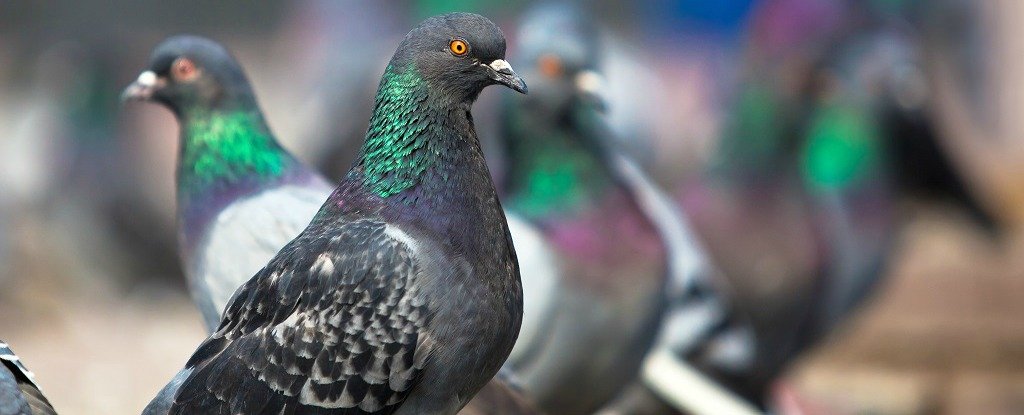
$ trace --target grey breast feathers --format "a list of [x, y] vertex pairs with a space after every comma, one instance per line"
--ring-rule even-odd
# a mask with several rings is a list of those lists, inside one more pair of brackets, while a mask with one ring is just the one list
[[291, 185], [281, 186], [235, 202], [217, 215], [203, 241], [190, 270], [194, 294], [211, 333], [219, 324], [221, 315], [232, 295], [241, 286], [271, 260], [278, 251], [305, 229], [331, 192], [331, 188], [325, 184], [312, 187]]

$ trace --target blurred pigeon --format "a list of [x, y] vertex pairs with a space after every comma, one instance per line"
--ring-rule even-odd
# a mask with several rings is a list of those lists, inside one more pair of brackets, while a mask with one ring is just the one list
[[412, 30], [399, 47], [382, 79], [361, 156], [307, 228], [234, 295], [219, 327], [199, 348], [172, 383], [181, 383], [170, 407], [171, 414], [218, 413], [454, 414], [496, 373], [513, 346], [520, 326], [522, 299], [515, 253], [468, 111], [483, 87], [499, 83], [523, 93], [527, 88], [504, 59], [505, 40], [498, 28], [484, 17], [457, 12], [432, 18]]
[[0, 378], [0, 415], [57, 415], [55, 411], [34, 380], [34, 374], [27, 369], [5, 342], [0, 341]]
[[528, 394], [547, 412], [560, 414], [591, 413], [608, 403], [635, 379], [661, 325], [668, 289], [672, 296], [673, 306], [708, 317], [685, 328], [688, 352], [723, 328], [717, 323], [731, 316], [700, 274], [705, 263], [686, 225], [671, 202], [615, 144], [619, 141], [611, 132], [602, 113], [602, 78], [597, 70], [599, 54], [597, 31], [577, 8], [562, 3], [540, 5], [525, 16], [520, 32], [520, 53], [535, 88], [529, 98], [507, 102], [503, 138], [504, 190], [510, 227], [520, 260], [524, 290], [524, 326], [508, 365], [520, 377]]
[[559, 6], [526, 16], [519, 36], [521, 60], [531, 65], [527, 72], [535, 87], [528, 99], [508, 103], [504, 119], [503, 147], [505, 172], [503, 191], [524, 277], [524, 330], [507, 365], [520, 376], [526, 390], [546, 412], [562, 414], [591, 413], [608, 401], [637, 373], [644, 354], [654, 338], [662, 309], [666, 274], [664, 248], [652, 223], [642, 212], [628, 190], [617, 181], [602, 150], [572, 129], [574, 110], [580, 106], [590, 111], [593, 104], [577, 104], [576, 100], [593, 98], [579, 90], [576, 78], [588, 89], [599, 88], [597, 72], [592, 71], [596, 54], [594, 40], [571, 11]]
[[[829, 20], [840, 18], [827, 34], [788, 38], [788, 46], [752, 52], [749, 56], [770, 55], [770, 59], [753, 59], [747, 63], [748, 78], [741, 88], [715, 163], [704, 186], [684, 197], [684, 204], [708, 236], [721, 235], [715, 254], [731, 267], [728, 277], [741, 293], [739, 306], [752, 312], [757, 334], [757, 353], [748, 369], [738, 371], [713, 365], [701, 368], [760, 405], [769, 405], [767, 391], [793, 361], [832, 332], [875, 291], [895, 253], [904, 213], [899, 211], [904, 199], [951, 200], [962, 206], [984, 225], [990, 220], [969, 194], [936, 142], [936, 135], [923, 111], [929, 93], [913, 29], [901, 21], [878, 15], [865, 4], [850, 1], [846, 8], [837, 2]], [[808, 0], [805, 13], [822, 3]], [[754, 32], [755, 46], [767, 36]], [[770, 2], [798, 6], [799, 0]]]
[[333, 188], [330, 183], [303, 165], [280, 146], [265, 121], [250, 85], [240, 65], [222, 46], [210, 40], [193, 36], [176, 36], [163, 41], [153, 52], [149, 68], [125, 90], [124, 97], [158, 102], [173, 111], [181, 126], [177, 181], [178, 220], [181, 255], [192, 294], [210, 331], [217, 327], [223, 310], [234, 291], [266, 264], [278, 250], [305, 228]]

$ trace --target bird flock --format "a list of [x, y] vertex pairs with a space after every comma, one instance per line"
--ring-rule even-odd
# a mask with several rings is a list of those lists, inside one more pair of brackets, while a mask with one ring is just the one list
[[[759, 337], [758, 325], [737, 307], [676, 201], [623, 149], [605, 114], [600, 37], [590, 19], [576, 8], [560, 5], [536, 8], [525, 16], [517, 55], [506, 60], [506, 38], [493, 22], [476, 14], [454, 13], [431, 17], [412, 29], [401, 41], [382, 74], [364, 140], [351, 168], [335, 183], [289, 153], [271, 131], [241, 64], [220, 43], [194, 35], [172, 36], [156, 46], [138, 78], [123, 91], [122, 100], [155, 103], [171, 111], [180, 125], [176, 187], [179, 251], [190, 292], [209, 334], [142, 414], [638, 414], [753, 414], [768, 410], [767, 385], [805, 344], [780, 346]], [[0, 344], [0, 414], [56, 414], [31, 373], [5, 343]], [[493, 181], [470, 108], [488, 85], [517, 91], [502, 97], [498, 143], [504, 175]], [[823, 122], [843, 122], [842, 114], [822, 113]], [[858, 302], [868, 290], [858, 287], [856, 298], [842, 298], [842, 304]]]

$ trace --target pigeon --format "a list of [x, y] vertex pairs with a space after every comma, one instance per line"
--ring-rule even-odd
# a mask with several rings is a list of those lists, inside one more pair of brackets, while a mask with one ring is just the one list
[[[223, 226], [216, 229], [232, 237], [228, 244], [218, 245], [248, 247], [221, 254], [217, 251], [211, 256], [222, 259], [212, 268], [226, 272], [203, 274], [218, 282], [209, 285], [234, 288], [220, 290], [221, 298], [211, 298], [213, 290], [194, 290], [197, 305], [201, 306], [211, 331], [216, 328], [223, 310], [221, 305], [227, 303], [231, 294], [266, 263], [282, 247], [299, 234], [334, 188], [309, 169], [302, 176], [313, 178], [307, 181], [309, 190], [323, 194], [319, 197], [295, 197], [306, 193], [279, 193], [285, 197], [284, 202], [292, 209], [276, 209], [282, 199], [276, 197], [262, 198], [243, 194], [234, 197], [235, 205], [225, 217], [255, 218], [260, 221], [238, 220], [227, 221], [232, 226]], [[169, 49], [168, 44], [179, 44], [184, 52], [172, 52], [171, 61], [183, 56], [219, 56], [216, 60], [240, 73], [242, 70], [236, 60], [227, 53], [222, 46], [211, 40], [193, 36], [179, 36], [166, 40], [158, 49]], [[474, 401], [486, 407], [503, 402], [520, 403], [513, 390], [504, 381], [497, 379], [486, 387], [491, 393]], [[167, 413], [178, 383], [160, 392], [163, 398], [154, 400], [155, 404], [147, 408], [146, 413], [160, 414]], [[124, 96], [134, 99], [152, 99], [152, 92], [146, 92], [143, 85], [132, 85]], [[299, 186], [304, 182], [296, 181], [289, 184], [281, 184], [257, 191], [273, 194], [281, 186]], [[223, 150], [238, 151], [231, 146], [242, 146], [245, 142], [227, 142]], [[295, 214], [306, 212], [309, 218], [304, 222]], [[210, 197], [204, 202], [193, 203], [217, 203], [217, 197]], [[265, 233], [262, 229], [281, 229], [281, 232]], [[244, 269], [233, 262], [243, 260]], [[224, 240], [224, 238], [210, 235], [209, 239]], [[305, 169], [301, 166], [292, 166], [295, 170]], [[183, 225], [182, 232], [190, 232]], [[205, 65], [218, 65], [212, 61]], [[207, 49], [207, 54], [198, 52]], [[245, 83], [246, 90], [252, 89]], [[233, 196], [225, 193], [224, 198]]]
[[19, 358], [9, 347], [7, 343], [0, 341], [0, 415], [57, 415], [55, 410], [35, 382], [33, 373], [26, 368]]
[[278, 414], [455, 414], [495, 375], [513, 347], [521, 322], [522, 296], [515, 250], [472, 123], [471, 106], [484, 87], [499, 83], [524, 94], [528, 87], [504, 59], [505, 41], [499, 28], [481, 15], [454, 13], [429, 18], [407, 34], [384, 72], [364, 145], [356, 162], [305, 229], [238, 290], [230, 300], [219, 327], [199, 347], [170, 385], [178, 385], [168, 409], [170, 414], [215, 413]]
[[[740, 370], [711, 364], [701, 368], [762, 408], [770, 406], [772, 385], [801, 355], [834, 332], [876, 292], [899, 249], [899, 237], [911, 199], [959, 201], [983, 225], [990, 222], [969, 197], [935, 140], [935, 132], [923, 110], [928, 93], [917, 36], [911, 28], [885, 17], [861, 3], [833, 4], [829, 13], [821, 13], [821, 2], [789, 0], [772, 2], [752, 21], [771, 22], [752, 34], [753, 49], [747, 56], [767, 56], [747, 62], [747, 77], [742, 85], [712, 169], [700, 196], [686, 195], [687, 210], [711, 233], [730, 235], [718, 245], [716, 254], [732, 266], [728, 277], [745, 292], [738, 301], [744, 309], [763, 311], [753, 314], [758, 348], [751, 364]], [[772, 28], [790, 32], [794, 16], [821, 22], [832, 21], [827, 33], [792, 33], [784, 37], [789, 44], [766, 45]], [[729, 234], [728, 229], [743, 229], [742, 233]], [[766, 249], [757, 250], [760, 239]]]
[[686, 309], [713, 307], [708, 319], [688, 328], [703, 340], [688, 339], [691, 349], [722, 328], [717, 319], [728, 314], [705, 280], [694, 275], [705, 261], [674, 204], [615, 143], [621, 142], [606, 125], [601, 98], [602, 78], [598, 70], [600, 51], [597, 31], [579, 8], [561, 3], [540, 5], [525, 15], [519, 34], [520, 54], [535, 90], [528, 98], [506, 101], [501, 141], [502, 163], [506, 170], [501, 188], [522, 271], [524, 291], [524, 328], [507, 365], [519, 376], [527, 393], [548, 413], [569, 414], [592, 413], [610, 402], [635, 380], [660, 330], [671, 292], [673, 306]]
[[183, 35], [169, 38], [155, 48], [148, 67], [124, 92], [123, 98], [156, 102], [172, 110], [181, 125], [176, 194], [177, 199], [180, 254], [190, 290], [210, 332], [217, 327], [226, 304], [237, 289], [265, 265], [286, 244], [303, 230], [333, 190], [332, 184], [305, 166], [281, 147], [267, 125], [246, 75], [237, 60], [221, 45], [211, 40], [195, 36]]

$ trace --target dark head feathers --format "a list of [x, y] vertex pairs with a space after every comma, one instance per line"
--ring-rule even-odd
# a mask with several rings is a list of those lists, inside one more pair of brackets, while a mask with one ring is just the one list
[[[526, 85], [513, 71], [505, 60], [506, 43], [503, 33], [492, 21], [480, 15], [468, 13], [451, 13], [429, 18], [408, 33], [400, 45], [391, 61], [391, 67], [395, 70], [402, 70], [412, 65], [422, 78], [446, 98], [462, 101], [472, 101], [485, 86], [496, 84], [502, 84], [525, 94]], [[453, 41], [463, 41], [467, 47], [464, 54], [455, 53], [451, 47]]]
[[487, 18], [476, 14], [468, 13], [450, 13], [429, 18], [422, 22], [408, 33], [399, 47], [392, 62], [407, 60], [415, 56], [436, 52], [448, 53], [449, 42], [454, 39], [462, 39], [468, 42], [470, 46], [470, 54], [476, 58], [486, 62], [505, 58], [506, 46], [505, 37], [499, 28]]
[[255, 105], [255, 100], [249, 81], [237, 60], [219, 43], [202, 37], [190, 35], [180, 35], [168, 38], [157, 46], [151, 55], [147, 70], [140, 75], [139, 79], [125, 90], [123, 98], [159, 101], [179, 114], [184, 111]]

